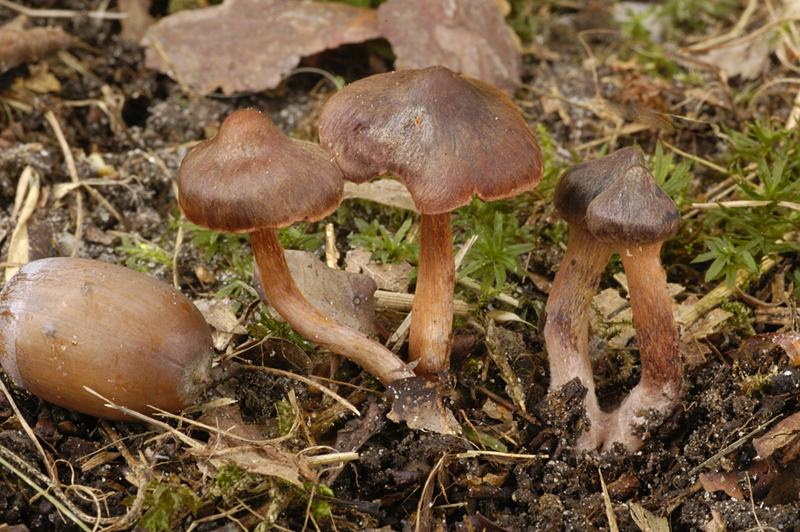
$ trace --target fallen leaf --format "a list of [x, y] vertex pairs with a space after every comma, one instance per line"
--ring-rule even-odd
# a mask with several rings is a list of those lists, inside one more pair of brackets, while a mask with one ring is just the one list
[[397, 423], [405, 421], [411, 429], [426, 430], [440, 434], [460, 434], [460, 428], [452, 412], [443, 405], [443, 396], [448, 392], [442, 383], [429, 381], [421, 377], [413, 377], [392, 382], [387, 387], [386, 393], [393, 401], [391, 411], [387, 414], [388, 418]]
[[497, 2], [482, 0], [389, 0], [378, 8], [378, 28], [390, 43], [396, 56], [395, 67], [400, 70], [419, 69], [434, 65], [442, 65], [462, 74], [491, 84], [510, 95], [515, 93], [521, 82], [521, 55], [520, 48], [512, 30], [506, 25], [501, 6]]
[[664, 517], [657, 517], [637, 503], [634, 502], [629, 505], [632, 518], [642, 532], [670, 532], [670, 528], [668, 520]]
[[712, 509], [712, 519], [706, 523], [706, 524], [703, 528], [704, 532], [725, 532], [727, 524], [726, 520], [723, 519], [717, 509]]
[[[761, 499], [767, 495], [773, 486], [777, 473], [768, 460], [755, 460], [744, 470], [736, 470], [729, 472], [722, 472], [700, 473], [699, 478], [704, 490], [708, 492], [723, 491], [731, 497], [739, 499], [745, 499], [750, 498], [751, 493], [756, 500]], [[748, 485], [747, 479], [748, 475], [754, 480]]]
[[317, 473], [307, 465], [304, 456], [291, 454], [279, 449], [253, 426], [243, 421], [238, 404], [219, 408], [207, 412], [200, 418], [201, 422], [219, 430], [211, 433], [208, 445], [203, 448], [190, 450], [197, 457], [221, 459], [234, 464], [249, 473], [279, 478], [295, 485], [302, 485], [303, 481], [318, 482]]
[[696, 57], [701, 61], [712, 64], [725, 71], [729, 79], [739, 75], [744, 81], [759, 78], [770, 54], [770, 48], [768, 40], [771, 38], [768, 32], [758, 37], [747, 41], [722, 47]]
[[[226, 95], [246, 91], [260, 91], [277, 87], [284, 76], [297, 66], [302, 58], [349, 43], [356, 43], [379, 38], [374, 10], [358, 8], [339, 3], [302, 2], [298, 0], [226, 0], [222, 5], [182, 12], [165, 17], [149, 29], [143, 41], [146, 48], [146, 66], [172, 76], [179, 74], [188, 85], [201, 91], [212, 92], [220, 88]], [[156, 50], [153, 41], [158, 41], [172, 64], [167, 66]]]
[[361, 269], [362, 273], [376, 282], [378, 289], [398, 293], [408, 293], [409, 283], [408, 275], [413, 268], [410, 263], [386, 264], [372, 261], [365, 265]]
[[371, 253], [360, 247], [359, 247], [346, 251], [345, 262], [345, 271], [353, 273], [361, 273], [363, 267], [369, 263], [371, 257]]
[[[286, 250], [285, 257], [291, 273], [300, 291], [310, 303], [326, 316], [332, 320], [369, 335], [373, 333], [376, 301], [374, 294], [377, 288], [374, 281], [363, 275], [330, 268], [313, 253], [295, 250]], [[261, 277], [255, 265], [253, 284], [262, 301], [269, 302], [263, 290]], [[273, 317], [280, 316], [272, 310]]]
[[247, 329], [240, 324], [229, 299], [225, 298], [219, 300], [211, 299], [195, 300], [194, 303], [212, 329], [212, 340], [215, 348], [219, 351], [224, 351], [232, 339], [237, 335], [245, 335], [248, 333]]
[[800, 411], [781, 421], [772, 428], [769, 432], [753, 441], [753, 445], [761, 458], [766, 458], [772, 456], [775, 452], [780, 452], [781, 456], [780, 461], [785, 464], [797, 459], [800, 449]]
[[789, 333], [769, 333], [756, 335], [747, 340], [738, 350], [734, 358], [739, 358], [743, 356], [752, 356], [758, 352], [765, 356], [775, 349], [781, 349], [788, 357], [792, 366], [800, 366], [800, 333], [791, 332]]
[[61, 85], [58, 79], [50, 72], [47, 63], [29, 64], [29, 70], [30, 76], [24, 80], [24, 87], [29, 90], [42, 94], [61, 91]]
[[384, 205], [414, 212], [418, 212], [410, 194], [402, 182], [392, 179], [377, 179], [360, 184], [356, 184], [348, 181], [345, 182], [344, 191], [344, 199], [362, 199], [372, 201]]
[[118, 4], [120, 12], [127, 13], [128, 17], [120, 21], [121, 28], [120, 37], [126, 39], [138, 42], [145, 34], [148, 28], [154, 24], [155, 18], [149, 13], [152, 5], [152, 0], [119, 0]]

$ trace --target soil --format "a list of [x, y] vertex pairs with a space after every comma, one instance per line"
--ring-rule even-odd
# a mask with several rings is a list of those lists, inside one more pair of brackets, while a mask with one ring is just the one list
[[[248, 370], [207, 393], [200, 402], [224, 398], [238, 402], [232, 418], [262, 438], [279, 438], [298, 410], [302, 420], [278, 445], [289, 454], [325, 445], [338, 451], [358, 450], [360, 458], [340, 470], [324, 469], [315, 473], [333, 492], [318, 491], [312, 515], [307, 492], [266, 475], [243, 473], [225, 490], [214, 471], [173, 432], [141, 424], [107, 423], [42, 402], [3, 377], [18, 408], [57, 467], [59, 478], [72, 505], [89, 516], [133, 516], [116, 524], [122, 530], [147, 525], [150, 530], [199, 531], [252, 529], [268, 521], [281, 529], [365, 530], [414, 530], [419, 515], [425, 530], [610, 531], [609, 511], [620, 531], [658, 530], [637, 525], [631, 512], [636, 503], [677, 531], [770, 530], [800, 531], [800, 469], [795, 461], [758, 457], [751, 440], [798, 410], [800, 375], [790, 367], [788, 349], [741, 350], [753, 333], [775, 333], [779, 325], [729, 327], [705, 338], [709, 353], [700, 363], [687, 364], [682, 408], [654, 430], [641, 451], [578, 452], [574, 444], [585, 424], [581, 400], [585, 390], [574, 384], [548, 396], [546, 349], [536, 330], [516, 322], [497, 327], [497, 336], [517, 377], [526, 384], [526, 413], [515, 407], [503, 378], [487, 356], [486, 329], [478, 317], [457, 323], [456, 334], [468, 338], [464, 352], [454, 357], [449, 405], [466, 428], [492, 437], [482, 440], [414, 431], [385, 419], [389, 401], [374, 380], [347, 362], [337, 374], [337, 392], [361, 411], [359, 418], [296, 379]], [[79, 179], [100, 178], [88, 155], [96, 152], [117, 173], [105, 177], [120, 184], [95, 187], [125, 218], [122, 224], [94, 198], [83, 192], [83, 242], [78, 243], [78, 256], [130, 265], [120, 237], [157, 244], [171, 255], [175, 248], [175, 179], [183, 156], [236, 109], [251, 107], [265, 112], [287, 135], [315, 141], [318, 113], [333, 88], [309, 73], [291, 77], [279, 90], [231, 98], [183, 93], [172, 79], [144, 68], [142, 47], [119, 37], [119, 24], [80, 16], [69, 19], [36, 19], [34, 24], [60, 26], [85, 43], [69, 51], [83, 65], [80, 72], [54, 55], [44, 61], [62, 85], [60, 90], [36, 94], [19, 82], [30, 76], [26, 64], [0, 76], [2, 97], [28, 105], [7, 109], [0, 119], [0, 222], [6, 251], [14, 225], [11, 215], [19, 176], [29, 164], [41, 173], [46, 192], [29, 224], [31, 259], [72, 254], [77, 211], [74, 191], [56, 200], [53, 186], [71, 179], [46, 113], [54, 112], [75, 155]], [[539, 5], [545, 31], [533, 42], [524, 42], [523, 83], [516, 99], [531, 124], [541, 123], [552, 137], [557, 159], [573, 162], [571, 150], [608, 136], [613, 121], [600, 120], [585, 107], [563, 105], [561, 111], [545, 114], [540, 96], [557, 88], [564, 99], [588, 104], [595, 95], [594, 78], [576, 34], [581, 29], [613, 29], [606, 17], [593, 17], [577, 5], [556, 2]], [[0, 523], [27, 526], [32, 532], [80, 530], [59, 508], [4, 467], [0, 484]], [[607, 61], [598, 64], [601, 97], [623, 104], [622, 92], [637, 84], [645, 89], [627, 102], [682, 115], [685, 84], [658, 85], [662, 80]], [[705, 132], [644, 129], [583, 148], [579, 155], [589, 159], [607, 141], [615, 148], [636, 143], [651, 155], [659, 138], [697, 156], [714, 160], [725, 145]], [[192, 299], [210, 298], [224, 284], [226, 267], [218, 256], [208, 258], [188, 243], [189, 233], [175, 261], [181, 290]], [[19, 459], [13, 465], [40, 487], [48, 486], [47, 470], [7, 399], [0, 404], [0, 446]], [[547, 297], [540, 282], [551, 280], [563, 252], [540, 242], [527, 261], [532, 278], [513, 277], [531, 317]], [[371, 74], [369, 64], [392, 68], [364, 46], [348, 46], [314, 59], [314, 66], [351, 80]], [[738, 129], [761, 112], [786, 121], [793, 94], [765, 96], [752, 114], [708, 105], [703, 121]], [[305, 353], [293, 343], [274, 339], [260, 352], [272, 355], [267, 365], [290, 370], [307, 360], [316, 375], [329, 375], [328, 357], [318, 350]], [[614, 405], [638, 380], [638, 366], [621, 378], [607, 357], [599, 359], [596, 370], [604, 405]], [[666, 265], [670, 279], [700, 297], [711, 289], [686, 256]], [[152, 497], [157, 485], [187, 487], [200, 498], [193, 513], [184, 497], [158, 522], [153, 508], [168, 508]], [[742, 496], [704, 490], [700, 473], [729, 472]], [[590, 48], [607, 52], [624, 46], [619, 34], [598, 32], [585, 37]], [[539, 194], [537, 211], [528, 221], [540, 229], [558, 220], [548, 198]], [[172, 267], [154, 260], [134, 264], [172, 285]], [[29, 6], [87, 11], [95, 6], [81, 0], [36, 2]], [[219, 443], [209, 432], [169, 419], [170, 425], [204, 443]], [[338, 243], [345, 250], [353, 221], [335, 217]], [[699, 189], [710, 187], [717, 178], [703, 165], [694, 166]], [[352, 201], [348, 215], [367, 217], [376, 208]], [[404, 315], [381, 313], [381, 326], [391, 332]], [[750, 295], [759, 295], [773, 280], [769, 275], [749, 287]], [[253, 345], [259, 336], [252, 329], [231, 346]], [[497, 450], [502, 447], [514, 455], [464, 454], [474, 449]], [[0, 6], [0, 22], [9, 21], [16, 13]], [[216, 277], [209, 283], [198, 276], [198, 266]], [[775, 61], [763, 68], [774, 76], [782, 67]], [[87, 467], [86, 457], [96, 457], [98, 465]], [[628, 348], [628, 356], [636, 356], [635, 340]], [[614, 284], [609, 271], [602, 287]], [[769, 375], [756, 387], [753, 377]], [[712, 71], [699, 72], [713, 82]], [[558, 58], [543, 59], [544, 50]]]

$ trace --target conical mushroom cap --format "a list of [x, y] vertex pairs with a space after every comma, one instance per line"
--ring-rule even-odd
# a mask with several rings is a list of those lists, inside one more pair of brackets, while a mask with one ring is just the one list
[[184, 159], [179, 172], [180, 209], [192, 223], [218, 232], [241, 233], [266, 228], [280, 228], [302, 221], [316, 221], [334, 212], [343, 199], [343, 180], [341, 172], [329, 154], [316, 145], [288, 138], [282, 134], [269, 118], [254, 110], [237, 110], [225, 120], [217, 134], [197, 145]]
[[601, 193], [614, 183], [631, 166], [644, 164], [644, 156], [638, 148], [632, 147], [627, 147], [597, 159], [577, 164], [567, 169], [559, 179], [554, 190], [554, 204], [561, 217], [570, 224], [587, 231], [586, 214], [589, 204]]
[[485, 202], [510, 197], [535, 187], [541, 180], [543, 171], [541, 150], [512, 100], [498, 89], [481, 81], [459, 75], [440, 65], [420, 70], [408, 70], [376, 75], [357, 81], [335, 94], [326, 104], [321, 113], [319, 129], [322, 147], [332, 153], [347, 179], [359, 183], [390, 171], [404, 181], [419, 211], [426, 214], [442, 214], [469, 202], [475, 193]]
[[675, 235], [680, 228], [680, 214], [673, 201], [659, 185], [648, 169], [642, 165], [634, 165], [626, 170], [619, 178], [589, 204], [586, 214], [586, 221], [590, 232], [599, 240], [605, 242], [622, 242], [636, 244], [652, 244], [663, 241]]

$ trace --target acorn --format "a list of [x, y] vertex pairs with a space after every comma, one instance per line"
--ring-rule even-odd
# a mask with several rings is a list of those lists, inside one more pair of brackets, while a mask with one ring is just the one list
[[163, 282], [124, 267], [86, 259], [52, 258], [31, 262], [19, 270], [0, 292], [0, 364], [8, 375], [29, 392], [51, 403], [82, 413], [111, 420], [132, 421], [132, 417], [106, 406], [103, 400], [85, 390], [85, 385], [116, 404], [144, 414], [154, 413], [153, 407], [171, 412], [177, 412], [192, 404], [205, 389], [210, 379], [214, 352], [210, 329], [199, 310], [181, 293]]

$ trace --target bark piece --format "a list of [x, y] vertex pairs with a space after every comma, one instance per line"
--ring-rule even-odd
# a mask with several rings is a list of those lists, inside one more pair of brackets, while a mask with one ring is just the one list
[[482, 0], [389, 0], [378, 8], [378, 28], [390, 43], [397, 57], [395, 67], [400, 70], [419, 69], [434, 65], [442, 65], [462, 74], [491, 84], [512, 96], [521, 83], [521, 54], [512, 31], [506, 24], [502, 10], [498, 2]]
[[296, 67], [302, 58], [344, 44], [361, 42], [379, 37], [374, 11], [333, 3], [302, 2], [297, 0], [227, 0], [221, 5], [199, 10], [185, 11], [166, 17], [148, 31], [143, 43], [147, 46], [146, 65], [163, 73], [175, 76], [156, 51], [152, 42], [158, 41], [177, 72], [189, 86], [202, 91], [212, 92], [220, 88], [227, 95], [244, 91], [259, 91], [277, 87], [284, 75]]

